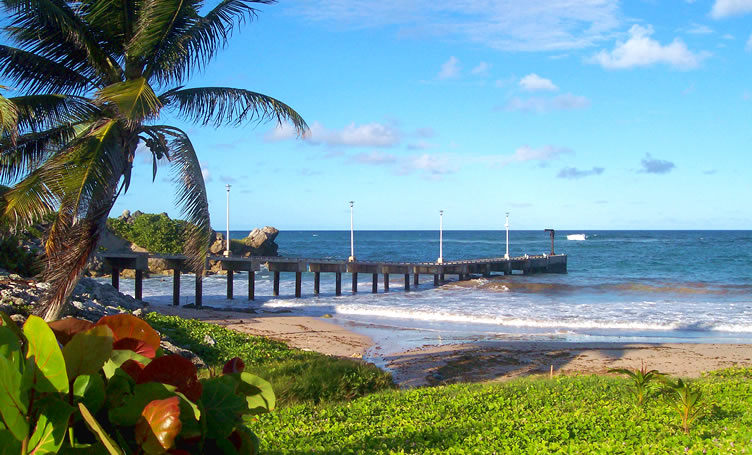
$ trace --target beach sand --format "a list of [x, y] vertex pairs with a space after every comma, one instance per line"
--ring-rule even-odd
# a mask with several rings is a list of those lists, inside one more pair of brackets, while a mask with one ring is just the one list
[[640, 368], [642, 361], [648, 369], [656, 369], [664, 373], [681, 377], [699, 377], [703, 372], [739, 365], [752, 366], [752, 345], [736, 344], [646, 344], [624, 343], [576, 343], [552, 341], [485, 341], [473, 343], [427, 346], [394, 354], [379, 355], [372, 339], [322, 318], [302, 316], [260, 315], [229, 311], [205, 309], [199, 310], [179, 307], [153, 306], [150, 310], [187, 318], [199, 319], [252, 335], [259, 335], [283, 341], [294, 347], [340, 357], [365, 358], [386, 366], [393, 373], [395, 381], [403, 388], [459, 382], [498, 381], [532, 374], [549, 374], [552, 364], [555, 374], [602, 374], [613, 368]]

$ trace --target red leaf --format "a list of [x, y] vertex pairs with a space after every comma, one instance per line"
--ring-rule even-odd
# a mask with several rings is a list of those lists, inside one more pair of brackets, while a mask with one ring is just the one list
[[151, 401], [143, 410], [134, 430], [136, 441], [147, 454], [160, 454], [173, 447], [175, 439], [180, 432], [182, 425], [180, 419], [179, 397], [175, 396], [166, 399]]
[[234, 446], [236, 450], [240, 450], [240, 449], [242, 445], [242, 440], [240, 435], [238, 431], [236, 429], [234, 432], [229, 435], [228, 439], [233, 446]]
[[245, 365], [242, 359], [236, 357], [226, 362], [223, 368], [223, 374], [240, 373], [244, 371]]
[[177, 387], [177, 391], [182, 393], [189, 399], [195, 403], [200, 397], [202, 392], [202, 386], [196, 375], [196, 370], [192, 362], [177, 354], [174, 354], [156, 358], [147, 365], [139, 375], [137, 383], [156, 382], [172, 385]]
[[47, 324], [53, 332], [56, 338], [61, 345], [65, 346], [75, 334], [91, 329], [95, 325], [88, 321], [71, 317], [51, 322]]
[[97, 323], [97, 325], [106, 325], [111, 328], [115, 342], [125, 338], [131, 338], [143, 341], [147, 345], [151, 347], [156, 351], [160, 345], [160, 338], [157, 332], [146, 322], [130, 314], [125, 313], [116, 315], [103, 317]]
[[113, 350], [130, 350], [145, 357], [152, 359], [156, 356], [156, 352], [152, 346], [148, 345], [145, 341], [132, 338], [123, 338], [116, 341], [113, 345]]
[[130, 358], [121, 364], [120, 368], [130, 376], [136, 381], [137, 381], [141, 373], [144, 368], [144, 365], [137, 361]]

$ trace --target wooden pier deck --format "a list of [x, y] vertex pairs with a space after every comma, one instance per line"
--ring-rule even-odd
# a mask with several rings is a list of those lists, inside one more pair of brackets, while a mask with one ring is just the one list
[[[389, 291], [390, 275], [403, 276], [405, 291], [410, 291], [411, 285], [419, 287], [420, 275], [433, 275], [433, 286], [438, 286], [445, 281], [446, 275], [457, 275], [459, 280], [467, 280], [473, 275], [491, 276], [495, 273], [507, 275], [519, 272], [525, 275], [540, 273], [567, 273], [567, 256], [562, 254], [513, 257], [509, 258], [487, 258], [441, 262], [381, 262], [332, 260], [308, 258], [261, 257], [237, 257], [209, 256], [206, 261], [218, 261], [227, 273], [227, 299], [234, 299], [234, 272], [248, 272], [248, 300], [255, 300], [255, 273], [260, 271], [263, 263], [273, 275], [273, 296], [279, 295], [281, 273], [295, 273], [295, 297], [300, 298], [302, 294], [302, 274], [307, 272], [314, 273], [314, 295], [319, 295], [321, 273], [335, 273], [335, 292], [337, 296], [342, 295], [342, 274], [351, 273], [351, 292], [358, 292], [358, 274], [370, 274], [372, 278], [371, 292], [378, 293], [379, 274], [383, 276], [384, 293]], [[108, 253], [100, 256], [112, 269], [112, 285], [119, 290], [119, 275], [122, 270], [135, 270], [135, 299], [142, 300], [143, 271], [148, 271], [148, 258], [158, 258], [166, 261], [169, 269], [173, 270], [173, 305], [179, 305], [181, 274], [187, 271], [185, 265], [186, 257], [181, 255], [165, 255], [141, 253]], [[201, 307], [203, 294], [202, 287], [203, 275], [196, 275], [195, 305]]]

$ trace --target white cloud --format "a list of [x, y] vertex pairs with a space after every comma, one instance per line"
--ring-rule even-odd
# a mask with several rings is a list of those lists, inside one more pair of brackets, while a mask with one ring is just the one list
[[471, 70], [471, 73], [477, 75], [487, 75], [492, 65], [486, 62], [482, 61], [479, 64]]
[[569, 93], [550, 98], [533, 97], [527, 98], [512, 97], [507, 103], [504, 109], [510, 111], [528, 112], [535, 113], [544, 113], [556, 110], [570, 110], [583, 109], [589, 107], [590, 103], [589, 99], [583, 96], [575, 95]]
[[210, 182], [213, 180], [209, 168], [208, 162], [202, 161], [199, 162], [200, 166], [202, 175], [205, 182]]
[[520, 79], [519, 84], [523, 89], [530, 91], [555, 91], [559, 88], [549, 79], [544, 78], [534, 73], [532, 73], [527, 75]]
[[711, 16], [716, 19], [718, 19], [736, 15], [740, 15], [752, 12], [752, 0], [716, 0], [711, 11]]
[[457, 166], [453, 162], [448, 155], [441, 155], [425, 153], [417, 156], [411, 157], [404, 162], [398, 170], [398, 174], [405, 175], [417, 171], [422, 173], [426, 176], [433, 179], [437, 179], [444, 175], [453, 173], [457, 170]]
[[752, 51], [752, 33], [746, 43], [745, 48], [748, 51]]
[[629, 30], [629, 39], [625, 42], [618, 41], [615, 48], [609, 52], [604, 50], [592, 57], [589, 61], [593, 63], [597, 63], [608, 69], [624, 69], [642, 66], [648, 66], [660, 63], [664, 63], [680, 69], [688, 69], [697, 68], [708, 54], [703, 52], [697, 53], [691, 52], [683, 41], [677, 38], [669, 44], [663, 45], [650, 37], [655, 32], [652, 26], [644, 27], [635, 23]]
[[394, 27], [400, 36], [408, 36], [432, 39], [443, 37], [474, 43], [479, 43], [494, 49], [509, 51], [531, 51], [577, 49], [587, 47], [609, 38], [611, 33], [620, 25], [621, 17], [619, 2], [608, 0], [466, 0], [459, 2], [443, 2], [432, 0], [384, 0], [377, 2], [369, 0], [329, 0], [325, 2], [310, 0], [299, 0], [286, 9], [288, 14], [301, 16], [308, 20], [353, 29], [384, 27]]
[[437, 76], [440, 79], [447, 79], [454, 78], [458, 77], [460, 72], [459, 61], [455, 56], [451, 56], [446, 62], [442, 64], [441, 68]]
[[393, 164], [397, 162], [397, 157], [394, 155], [380, 151], [374, 151], [367, 153], [359, 153], [354, 155], [350, 157], [349, 162], [354, 163], [376, 165], [389, 165]]
[[537, 161], [544, 163], [556, 159], [564, 154], [570, 154], [574, 153], [571, 149], [564, 147], [560, 147], [552, 145], [546, 145], [536, 148], [525, 145], [515, 150], [514, 154], [480, 158], [479, 161], [488, 163], [492, 165], [505, 166], [514, 163]]
[[[369, 124], [357, 125], [353, 122], [340, 130], [329, 130], [317, 121], [310, 126], [310, 130], [303, 139], [308, 143], [314, 145], [322, 144], [333, 147], [339, 146], [360, 147], [391, 147], [397, 145], [402, 140], [402, 132], [392, 125], [374, 122]], [[294, 127], [284, 124], [268, 132], [265, 136], [265, 140], [272, 142], [296, 138]]]
[[715, 31], [706, 25], [702, 24], [693, 23], [690, 28], [685, 31], [689, 34], [702, 35], [713, 34]]

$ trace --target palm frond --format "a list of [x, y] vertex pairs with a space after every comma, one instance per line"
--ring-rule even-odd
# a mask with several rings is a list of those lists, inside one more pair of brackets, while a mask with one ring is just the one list
[[32, 132], [41, 131], [61, 125], [78, 123], [88, 119], [100, 112], [99, 108], [88, 99], [83, 97], [58, 94], [47, 94], [43, 95], [30, 95], [10, 98], [18, 110], [18, 119], [19, 129]]
[[[8, 142], [13, 145], [15, 144], [18, 131], [18, 110], [15, 104], [10, 100], [1, 95], [0, 96], [0, 140], [7, 137]], [[3, 151], [0, 147], [0, 153]]]
[[66, 93], [72, 95], [81, 94], [95, 86], [95, 81], [63, 64], [29, 51], [7, 46], [0, 45], [0, 74], [20, 88], [30, 94], [45, 93]]
[[125, 51], [125, 45], [132, 38], [137, 2], [136, 0], [79, 0], [80, 7], [78, 10], [82, 18], [86, 22], [97, 37], [99, 42], [106, 45], [111, 55], [123, 55]]
[[271, 97], [244, 89], [217, 87], [206, 87], [204, 88], [178, 89], [169, 91], [160, 96], [160, 100], [167, 107], [175, 110], [185, 120], [204, 125], [212, 124], [217, 127], [225, 123], [239, 125], [250, 122], [259, 123], [272, 120], [276, 120], [280, 124], [285, 121], [291, 122], [301, 136], [308, 130], [307, 124], [297, 112], [284, 103]]
[[255, 18], [258, 10], [249, 4], [272, 4], [275, 0], [223, 0], [205, 16], [200, 18], [184, 33], [165, 43], [160, 53], [153, 58], [149, 63], [145, 73], [151, 75], [161, 83], [172, 83], [179, 84], [190, 76], [191, 71], [200, 72], [214, 57], [219, 50], [225, 47], [234, 30], [236, 25], [240, 25]]
[[145, 78], [142, 78], [116, 83], [108, 86], [98, 91], [96, 96], [98, 101], [102, 103], [111, 103], [117, 106], [119, 112], [123, 119], [130, 123], [140, 122], [146, 119], [157, 117], [162, 104]]
[[81, 64], [82, 57], [101, 79], [111, 82], [121, 79], [121, 70], [116, 61], [106, 53], [85, 22], [83, 22], [75, 10], [64, 0], [3, 0], [2, 4], [10, 13], [10, 27], [6, 29], [9, 37], [38, 54], [56, 61], [67, 56], [63, 50], [67, 48], [69, 54]]
[[199, 161], [189, 137], [182, 130], [173, 127], [160, 125], [147, 127], [154, 134], [162, 134], [168, 138], [168, 144], [170, 151], [169, 159], [172, 167], [172, 179], [177, 189], [176, 203], [181, 210], [182, 216], [189, 224], [187, 240], [183, 250], [188, 259], [189, 268], [198, 274], [203, 271], [209, 247], [211, 228], [206, 189]]

